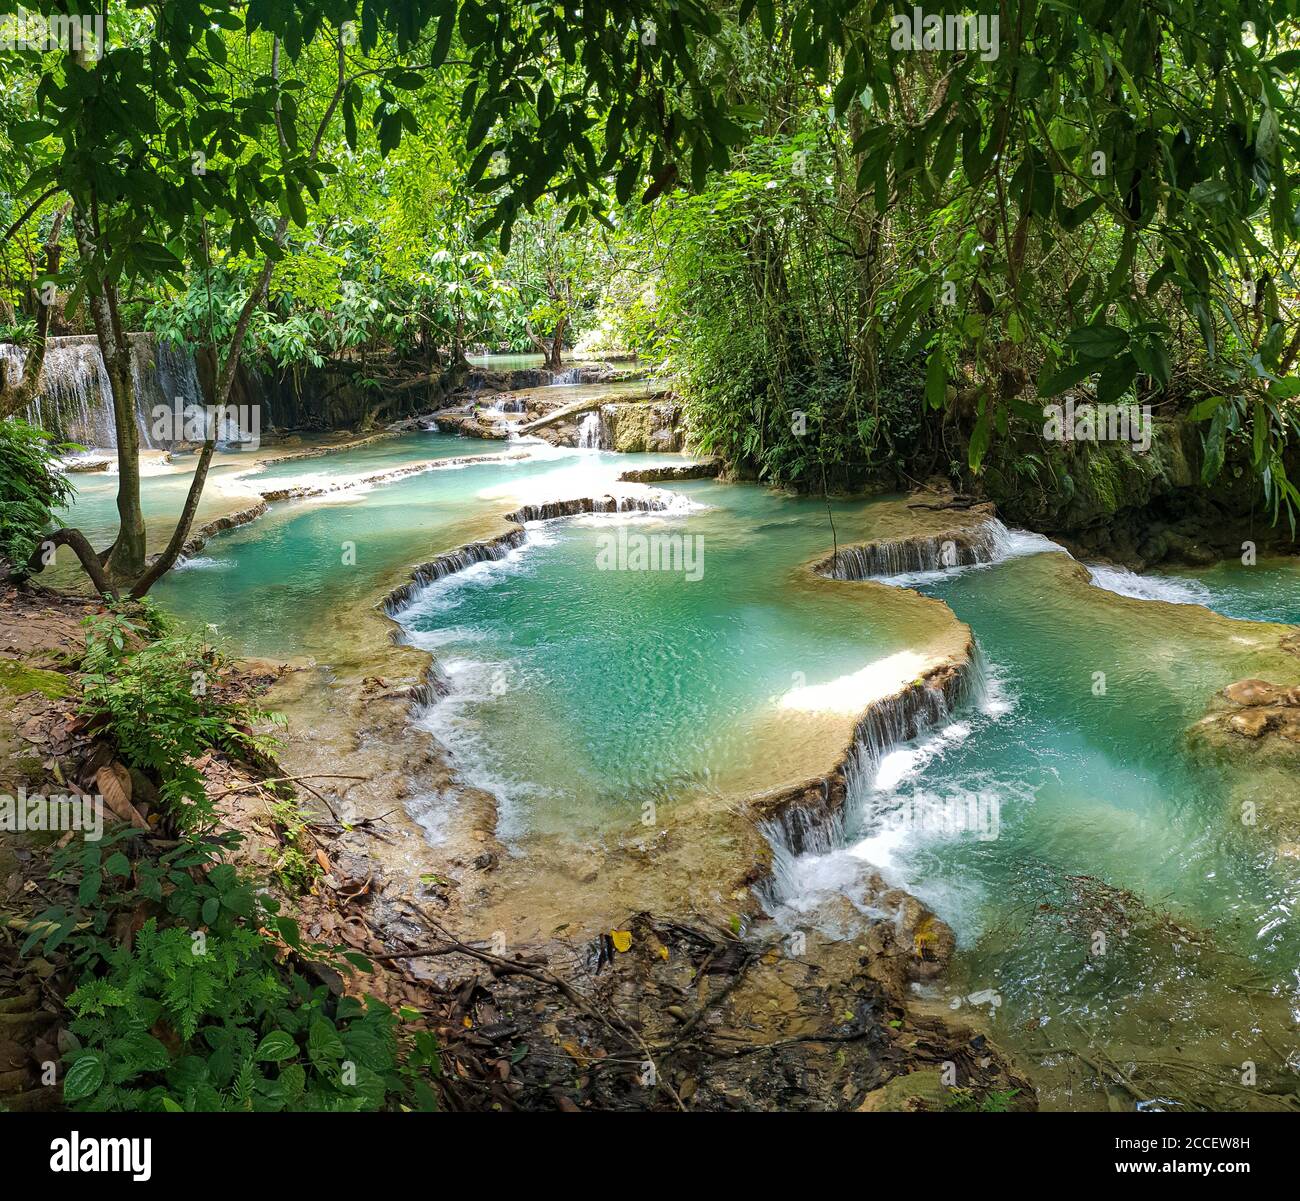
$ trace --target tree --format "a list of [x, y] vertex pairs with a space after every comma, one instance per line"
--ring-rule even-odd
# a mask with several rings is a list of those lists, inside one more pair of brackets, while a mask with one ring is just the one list
[[[101, 592], [121, 586], [140, 597], [175, 561], [189, 533], [215, 443], [205, 441], [185, 507], [165, 551], [148, 566], [139, 496], [138, 444], [121, 289], [123, 282], [168, 280], [180, 288], [186, 263], [209, 264], [212, 226], [219, 222], [229, 249], [266, 256], [228, 343], [208, 348], [218, 364], [212, 405], [227, 401], [254, 311], [261, 303], [290, 224], [306, 225], [303, 191], [319, 196], [332, 120], [341, 115], [348, 145], [355, 149], [358, 113], [368, 107], [382, 155], [419, 127], [401, 96], [440, 71], [457, 33], [469, 56], [461, 106], [471, 150], [510, 115], [528, 107], [541, 121], [537, 143], [512, 143], [507, 171], [489, 186], [501, 196], [489, 224], [507, 244], [516, 212], [552, 189], [583, 215], [582, 201], [599, 189], [602, 172], [619, 165], [622, 189], [649, 164], [664, 187], [670, 158], [685, 147], [725, 160], [725, 150], [713, 150], [718, 108], [711, 97], [693, 96], [708, 120], [682, 118], [686, 105], [670, 86], [691, 70], [690, 50], [720, 22], [706, 7], [693, 3], [586, 4], [579, 11], [526, 5], [490, 8], [473, 0], [173, 0], [157, 7], [110, 6], [110, 28], [127, 32], [96, 55], [84, 47], [40, 58], [35, 119], [25, 122], [20, 135], [57, 148], [27, 181], [28, 193], [53, 190], [69, 195], [80, 260], [71, 305], [87, 303], [111, 384], [118, 437], [120, 530], [112, 546], [96, 553], [76, 530], [60, 530], [50, 540], [70, 545]], [[296, 97], [303, 84], [281, 70], [324, 42], [337, 48], [338, 73], [314, 124]], [[602, 165], [592, 151], [593, 108], [603, 104], [613, 110], [620, 137], [608, 138]], [[229, 46], [245, 34], [245, 61], [269, 53], [269, 68], [238, 71]], [[564, 89], [558, 96], [546, 75], [557, 56], [566, 67]], [[486, 145], [469, 173], [479, 179], [492, 152]], [[37, 9], [47, 16], [63, 9], [58, 0], [40, 0]], [[279, 207], [279, 217], [267, 228], [266, 206]], [[363, 78], [380, 84], [370, 97], [361, 88]]]
[[577, 325], [583, 315], [594, 306], [602, 256], [592, 227], [564, 227], [564, 216], [553, 203], [542, 202], [536, 215], [527, 215], [517, 222], [505, 270], [520, 297], [525, 330], [531, 344], [543, 355], [550, 370], [559, 370], [565, 343], [576, 340]]

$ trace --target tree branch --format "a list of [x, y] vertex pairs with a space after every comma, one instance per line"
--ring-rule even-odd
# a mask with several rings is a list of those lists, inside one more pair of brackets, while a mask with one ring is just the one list
[[29, 559], [24, 574], [28, 576], [40, 573], [48, 565], [49, 551], [60, 545], [68, 545], [75, 552], [83, 569], [90, 578], [100, 595], [110, 599], [117, 599], [117, 593], [109, 581], [99, 556], [79, 529], [64, 527], [46, 536]]

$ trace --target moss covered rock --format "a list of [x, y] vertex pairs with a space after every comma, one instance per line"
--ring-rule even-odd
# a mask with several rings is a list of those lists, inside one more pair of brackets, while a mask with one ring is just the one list
[[30, 667], [18, 660], [0, 657], [0, 688], [16, 696], [35, 691], [51, 700], [72, 694], [72, 687], [67, 677], [57, 672]]

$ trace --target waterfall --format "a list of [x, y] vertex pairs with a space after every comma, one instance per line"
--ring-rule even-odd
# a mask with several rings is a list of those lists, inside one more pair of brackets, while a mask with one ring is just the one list
[[527, 504], [509, 515], [509, 519], [521, 524], [536, 521], [545, 521], [578, 515], [597, 513], [611, 514], [637, 512], [666, 512], [673, 508], [676, 500], [673, 495], [661, 492], [650, 492], [645, 494], [578, 498], [572, 500], [548, 502], [540, 504]]
[[859, 580], [923, 572], [941, 571], [948, 568], [992, 562], [996, 547], [991, 529], [982, 527], [968, 533], [915, 537], [845, 546], [818, 565], [817, 570], [836, 579]]
[[795, 861], [804, 854], [824, 855], [841, 846], [860, 825], [882, 761], [892, 750], [946, 725], [958, 709], [979, 699], [985, 689], [985, 672], [977, 650], [972, 643], [962, 661], [934, 670], [924, 682], [917, 682], [870, 705], [857, 724], [851, 748], [838, 768], [823, 784], [819, 794], [800, 789], [769, 802], [760, 828], [773, 850], [771, 872], [760, 888], [765, 904], [777, 904], [798, 891]]
[[[47, 343], [40, 393], [23, 414], [26, 420], [45, 429], [59, 437], [91, 448], [116, 449], [117, 441], [110, 381], [96, 339], [88, 334], [50, 338]], [[130, 335], [131, 369], [135, 391], [136, 420], [141, 446], [152, 449], [164, 444], [152, 436], [152, 411], [160, 404], [182, 410], [186, 405], [203, 403], [194, 357], [189, 351], [156, 341], [150, 335]], [[0, 365], [19, 378], [29, 355], [25, 349], [6, 343], [0, 345]]]
[[1020, 556], [1064, 549], [1044, 536], [1027, 531], [1010, 530], [997, 518], [987, 517], [977, 526], [934, 535], [924, 535], [845, 546], [816, 564], [813, 570], [832, 578], [844, 580], [879, 579], [894, 583], [910, 583], [909, 577], [945, 572], [957, 568], [993, 563]]
[[670, 510], [676, 502], [676, 497], [664, 492], [648, 492], [634, 495], [588, 497], [526, 505], [505, 516], [516, 527], [493, 539], [468, 543], [414, 568], [409, 582], [394, 589], [383, 599], [382, 606], [390, 617], [397, 617], [427, 585], [482, 562], [503, 560], [511, 551], [523, 545], [527, 538], [525, 523], [551, 520], [593, 513], [662, 512]]
[[603, 431], [600, 412], [592, 411], [585, 416], [579, 427], [577, 444], [579, 448], [602, 449]]
[[[40, 393], [22, 414], [26, 420], [63, 438], [89, 447], [116, 448], [116, 437], [110, 381], [96, 342], [92, 337], [50, 338], [47, 342]], [[6, 344], [0, 352], [11, 365], [10, 372], [21, 377], [29, 355], [25, 349]], [[142, 430], [142, 440], [148, 438], [146, 425]]]
[[469, 543], [417, 567], [412, 573], [410, 582], [391, 591], [383, 602], [383, 608], [390, 617], [395, 617], [410, 604], [417, 594], [431, 583], [461, 571], [477, 563], [503, 559], [513, 549], [523, 544], [526, 538], [526, 531], [520, 527], [491, 540]]
[[572, 386], [584, 382], [584, 369], [577, 367], [551, 373], [551, 386]]

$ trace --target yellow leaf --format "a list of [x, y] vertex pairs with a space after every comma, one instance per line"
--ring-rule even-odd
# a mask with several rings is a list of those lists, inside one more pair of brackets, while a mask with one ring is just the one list
[[669, 957], [669, 952], [667, 947], [661, 945], [659, 948], [659, 953], [661, 958], [666, 961]]
[[632, 942], [632, 934], [628, 931], [620, 931], [616, 930], [611, 932], [611, 939], [616, 950], [620, 952], [626, 952], [630, 949]]

